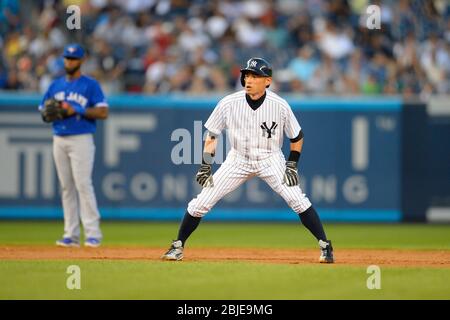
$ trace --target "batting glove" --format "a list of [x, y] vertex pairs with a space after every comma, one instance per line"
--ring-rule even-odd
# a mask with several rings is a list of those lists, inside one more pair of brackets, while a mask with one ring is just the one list
[[211, 165], [209, 164], [202, 164], [197, 174], [196, 175], [196, 181], [203, 187], [213, 187], [213, 181]]
[[299, 185], [299, 179], [297, 167], [297, 163], [294, 161], [287, 161], [286, 164], [286, 168], [283, 180], [283, 183], [290, 187]]

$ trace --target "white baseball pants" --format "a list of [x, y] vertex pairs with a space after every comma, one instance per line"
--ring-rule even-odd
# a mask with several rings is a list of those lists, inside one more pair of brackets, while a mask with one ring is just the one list
[[53, 141], [53, 153], [59, 179], [62, 191], [62, 202], [64, 214], [64, 237], [80, 240], [80, 218], [83, 225], [86, 238], [91, 237], [101, 239], [102, 235], [100, 228], [100, 215], [98, 209], [91, 177], [94, 163], [95, 148], [93, 134], [79, 134], [81, 135], [59, 136], [54, 136]]
[[283, 183], [283, 179], [285, 171], [285, 158], [281, 151], [273, 154], [267, 160], [249, 162], [242, 158], [236, 151], [232, 149], [223, 163], [213, 175], [213, 180], [214, 186], [203, 188], [200, 194], [195, 198], [189, 202], [187, 210], [192, 216], [199, 217], [203, 217], [221, 199], [229, 193], [233, 191], [243, 183], [249, 179], [256, 176], [265, 181], [274, 191], [278, 193], [295, 212], [299, 214], [305, 211], [311, 206], [311, 202], [302, 191], [300, 186], [296, 186], [290, 187]]

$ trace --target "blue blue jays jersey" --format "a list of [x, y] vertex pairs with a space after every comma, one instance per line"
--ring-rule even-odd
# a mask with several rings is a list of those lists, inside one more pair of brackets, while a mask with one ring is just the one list
[[[95, 79], [83, 75], [76, 79], [68, 81], [65, 76], [58, 78], [53, 81], [45, 94], [38, 109], [42, 109], [44, 104], [47, 99], [54, 98], [61, 101], [65, 101], [72, 105], [78, 105], [83, 108], [108, 107], [105, 97], [99, 84]], [[96, 129], [96, 119], [88, 119], [78, 114], [77, 114], [62, 120], [53, 121], [53, 133], [58, 136], [84, 134], [89, 133], [94, 133]]]

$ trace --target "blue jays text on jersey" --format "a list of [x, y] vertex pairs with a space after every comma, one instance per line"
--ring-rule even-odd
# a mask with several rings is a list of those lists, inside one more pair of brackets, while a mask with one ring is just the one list
[[[83, 75], [78, 78], [73, 80], [69, 80], [65, 77], [61, 77], [54, 80], [45, 94], [39, 107], [41, 109], [47, 99], [54, 98], [61, 101], [65, 101], [72, 105], [78, 105], [83, 108], [100, 107], [107, 107], [108, 105], [98, 81], [85, 75]], [[96, 129], [96, 123], [95, 119], [89, 119], [77, 114], [76, 115], [60, 120], [53, 122], [53, 133], [58, 136], [73, 135], [90, 133], [94, 133]]]

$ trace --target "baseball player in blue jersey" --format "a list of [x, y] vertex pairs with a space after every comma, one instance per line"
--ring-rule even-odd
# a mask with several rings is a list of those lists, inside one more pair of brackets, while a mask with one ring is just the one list
[[[203, 216], [209, 212], [217, 202], [244, 182], [256, 176], [260, 178], [279, 194], [299, 217], [302, 223], [316, 238], [321, 251], [319, 263], [334, 263], [332, 243], [327, 237], [319, 217], [310, 201], [300, 188], [297, 167], [303, 145], [303, 132], [287, 101], [268, 89], [272, 80], [272, 69], [269, 63], [261, 58], [251, 58], [241, 72], [241, 84], [245, 89], [224, 97], [218, 104], [205, 124], [208, 134], [204, 147], [203, 162], [195, 178], [203, 188], [200, 194], [189, 202], [185, 215], [179, 229], [178, 236], [161, 259], [177, 261], [183, 259], [183, 250], [187, 239], [199, 224]], [[211, 165], [217, 143], [216, 137], [226, 130], [232, 147], [225, 161], [213, 175]], [[287, 162], [282, 152], [283, 132], [290, 140], [290, 153]]]
[[[98, 247], [102, 239], [102, 233], [100, 229], [100, 215], [98, 209], [92, 181], [92, 173], [94, 161], [95, 148], [93, 135], [96, 130], [96, 119], [107, 119], [109, 108], [99, 83], [94, 79], [81, 74], [80, 68], [83, 62], [84, 52], [83, 48], [77, 44], [70, 44], [65, 47], [63, 55], [66, 75], [54, 80], [49, 87], [42, 100], [39, 109], [45, 122], [52, 122], [54, 136], [53, 141], [53, 154], [62, 191], [62, 202], [64, 214], [64, 234], [62, 239], [56, 242], [57, 246], [68, 247], [80, 247], [80, 218], [83, 225], [85, 236], [84, 245], [88, 247]], [[55, 112], [54, 104], [59, 104]]]

